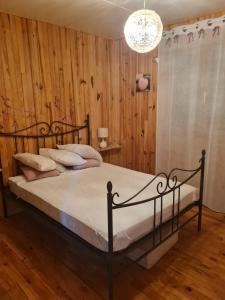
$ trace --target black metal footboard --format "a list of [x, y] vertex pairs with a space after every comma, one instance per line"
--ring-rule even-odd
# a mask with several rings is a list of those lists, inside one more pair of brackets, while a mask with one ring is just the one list
[[[107, 187], [108, 195], [107, 193], [108, 209], [108, 251], [107, 256], [108, 274], [108, 278], [109, 300], [113, 300], [113, 257], [126, 253], [138, 246], [142, 242], [150, 237], [153, 239], [153, 246], [142, 254], [136, 261], [140, 260], [164, 242], [174, 234], [178, 232], [181, 228], [196, 217], [198, 217], [198, 231], [201, 231], [202, 219], [202, 209], [204, 185], [205, 153], [206, 153], [204, 149], [200, 160], [200, 164], [198, 168], [193, 170], [189, 170], [174, 168], [168, 175], [163, 172], [156, 175], [153, 179], [134, 195], [125, 201], [119, 203], [115, 201], [115, 197], [119, 198], [119, 193], [112, 193], [113, 186], [111, 182], [107, 182]], [[154, 207], [153, 226], [149, 233], [134, 242], [124, 250], [118, 251], [114, 251], [113, 240], [113, 211], [117, 209], [124, 209], [127, 207], [141, 205], [152, 201]], [[198, 199], [182, 209], [180, 209], [181, 192], [182, 186], [190, 181], [193, 177], [200, 175], [199, 194]], [[165, 196], [171, 194], [173, 199], [172, 212], [172, 216], [163, 223], [163, 201]], [[156, 185], [156, 196], [138, 201], [134, 199], [138, 196], [152, 184], [156, 182], [157, 178], [159, 181]], [[198, 211], [182, 223], [180, 221], [181, 216], [194, 207], [198, 207]], [[173, 172], [179, 171], [187, 173], [189, 175], [181, 182], [179, 182], [177, 177]], [[157, 214], [156, 207], [157, 203], [157, 200], [160, 201], [160, 223], [156, 224]], [[165, 226], [171, 224], [171, 232], [164, 237], [162, 233], [164, 225]], [[165, 178], [163, 181], [161, 177]], [[175, 211], [176, 204], [177, 206]]]

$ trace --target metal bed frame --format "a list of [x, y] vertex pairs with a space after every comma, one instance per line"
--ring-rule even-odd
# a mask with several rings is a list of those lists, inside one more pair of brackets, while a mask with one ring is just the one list
[[[106, 188], [107, 196], [108, 232], [108, 251], [105, 252], [95, 247], [56, 221], [52, 219], [43, 212], [21, 199], [16, 199], [26, 206], [34, 210], [65, 231], [70, 235], [78, 240], [83, 244], [93, 250], [100, 255], [106, 260], [108, 275], [108, 299], [113, 300], [113, 265], [114, 259], [122, 255], [126, 255], [137, 247], [142, 243], [150, 239], [152, 240], [152, 246], [134, 261], [138, 262], [177, 232], [184, 226], [196, 217], [198, 217], [198, 231], [201, 232], [202, 220], [202, 209], [204, 184], [205, 150], [202, 150], [202, 155], [197, 169], [190, 170], [174, 168], [169, 174], [162, 172], [158, 174], [147, 184], [143, 188], [130, 198], [122, 202], [116, 202], [115, 197], [119, 198], [119, 194], [113, 191], [113, 184], [109, 181]], [[119, 209], [125, 209], [128, 207], [140, 205], [148, 202], [152, 202], [154, 207], [153, 230], [139, 239], [135, 241], [126, 248], [119, 251], [114, 251], [113, 240], [113, 211]], [[0, 132], [0, 138], [13, 139], [15, 146], [15, 152], [18, 152], [18, 143], [23, 146], [21, 152], [25, 152], [25, 142], [28, 140], [35, 140], [38, 149], [42, 141], [42, 147], [45, 147], [46, 139], [50, 138], [54, 139], [55, 143], [62, 144], [66, 135], [71, 137], [73, 142], [80, 143], [81, 131], [86, 130], [86, 142], [89, 146], [91, 140], [89, 115], [82, 126], [76, 126], [59, 121], [55, 121], [51, 123], [44, 122], [40, 122], [26, 128], [10, 132]], [[198, 175], [200, 175], [199, 194], [199, 198], [184, 209], [180, 210], [180, 194], [182, 186]], [[172, 214], [169, 220], [163, 221], [163, 197], [171, 193], [173, 199]], [[156, 196], [138, 201], [134, 199], [138, 196], [152, 184], [156, 182], [157, 178], [159, 181], [156, 185]], [[0, 189], [2, 193], [4, 217], [7, 218], [8, 214], [6, 196], [6, 188], [3, 183], [3, 170], [0, 174]], [[188, 211], [195, 207], [198, 210], [183, 222], [180, 221], [181, 217]], [[178, 181], [177, 175], [173, 174], [178, 171], [188, 173], [187, 178], [181, 182]], [[157, 225], [157, 210], [156, 212], [157, 199], [160, 203], [160, 221]], [[169, 224], [171, 227], [170, 233], [163, 237], [163, 229]], [[1, 156], [0, 163], [3, 161]], [[27, 133], [32, 130], [32, 133]]]

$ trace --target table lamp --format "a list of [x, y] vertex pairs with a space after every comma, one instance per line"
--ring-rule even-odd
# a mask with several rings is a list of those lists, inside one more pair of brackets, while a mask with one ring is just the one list
[[101, 147], [99, 148], [105, 148], [107, 147], [107, 143], [106, 138], [108, 138], [108, 128], [98, 128], [98, 138], [101, 139], [102, 139], [99, 146]]

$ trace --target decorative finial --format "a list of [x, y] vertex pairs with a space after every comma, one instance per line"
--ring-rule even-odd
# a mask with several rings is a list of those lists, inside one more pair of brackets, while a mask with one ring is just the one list
[[110, 180], [107, 184], [107, 189], [109, 194], [110, 193], [111, 195], [112, 191], [112, 183]]
[[206, 154], [206, 150], [204, 148], [202, 151], [202, 156], [204, 157]]

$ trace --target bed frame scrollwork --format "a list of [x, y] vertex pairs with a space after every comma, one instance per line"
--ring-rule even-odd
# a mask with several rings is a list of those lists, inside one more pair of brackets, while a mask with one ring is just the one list
[[[113, 192], [113, 184], [109, 181], [106, 186], [107, 196], [108, 232], [108, 251], [105, 252], [95, 247], [54, 220], [49, 217], [44, 213], [26, 202], [22, 199], [17, 199], [23, 204], [34, 210], [62, 229], [101, 256], [106, 260], [106, 264], [108, 271], [108, 299], [113, 300], [113, 282], [114, 274], [113, 270], [114, 260], [116, 257], [126, 255], [146, 241], [151, 239], [152, 243], [151, 248], [145, 251], [135, 261], [139, 261], [176, 233], [184, 226], [198, 216], [198, 231], [201, 231], [202, 221], [202, 211], [204, 184], [205, 157], [206, 153], [203, 149], [199, 165], [196, 169], [191, 170], [174, 168], [169, 174], [162, 172], [158, 174], [145, 185], [141, 190], [136, 192], [133, 196], [125, 200], [120, 200], [119, 192]], [[126, 249], [118, 251], [114, 251], [113, 238], [113, 214], [116, 209], [125, 209], [128, 207], [134, 207], [146, 203], [152, 203], [154, 210], [152, 229], [146, 234], [139, 239], [130, 244]], [[26, 128], [12, 132], [0, 132], [0, 138], [12, 138], [15, 143], [15, 152], [17, 152], [17, 143], [20, 138], [23, 144], [26, 139], [35, 139], [39, 148], [40, 139], [42, 139], [44, 147], [46, 138], [55, 138], [55, 143], [63, 143], [65, 135], [73, 135], [72, 141], [74, 142], [76, 137], [79, 144], [80, 130], [86, 130], [86, 141], [90, 146], [90, 126], [89, 117], [88, 115], [83, 125], [79, 126], [72, 125], [58, 121], [52, 122], [51, 124], [44, 122], [38, 123]], [[181, 196], [181, 191], [184, 184], [189, 183], [192, 178], [199, 175], [199, 194], [197, 199], [182, 210], [180, 206]], [[173, 203], [172, 208], [171, 217], [165, 221], [163, 219], [163, 205], [165, 197], [171, 193]], [[2, 191], [3, 199], [4, 215], [6, 219], [8, 215], [7, 208], [7, 203], [5, 195], [5, 189], [3, 182], [2, 171], [0, 174], [0, 187]], [[153, 185], [155, 185], [155, 196], [144, 199], [138, 200], [141, 196], [143, 191], [145, 191]], [[180, 182], [175, 172], [181, 172], [186, 174], [185, 180]], [[182, 222], [181, 217], [187, 212], [193, 210], [191, 209], [196, 208], [193, 214], [185, 218], [185, 222]], [[163, 233], [163, 229], [169, 226], [170, 230], [166, 237]], [[157, 216], [157, 200], [160, 204], [160, 211]], [[36, 132], [31, 134], [27, 133], [30, 130]], [[157, 217], [159, 217], [159, 223], [157, 223]], [[62, 129], [66, 127], [66, 131]]]

